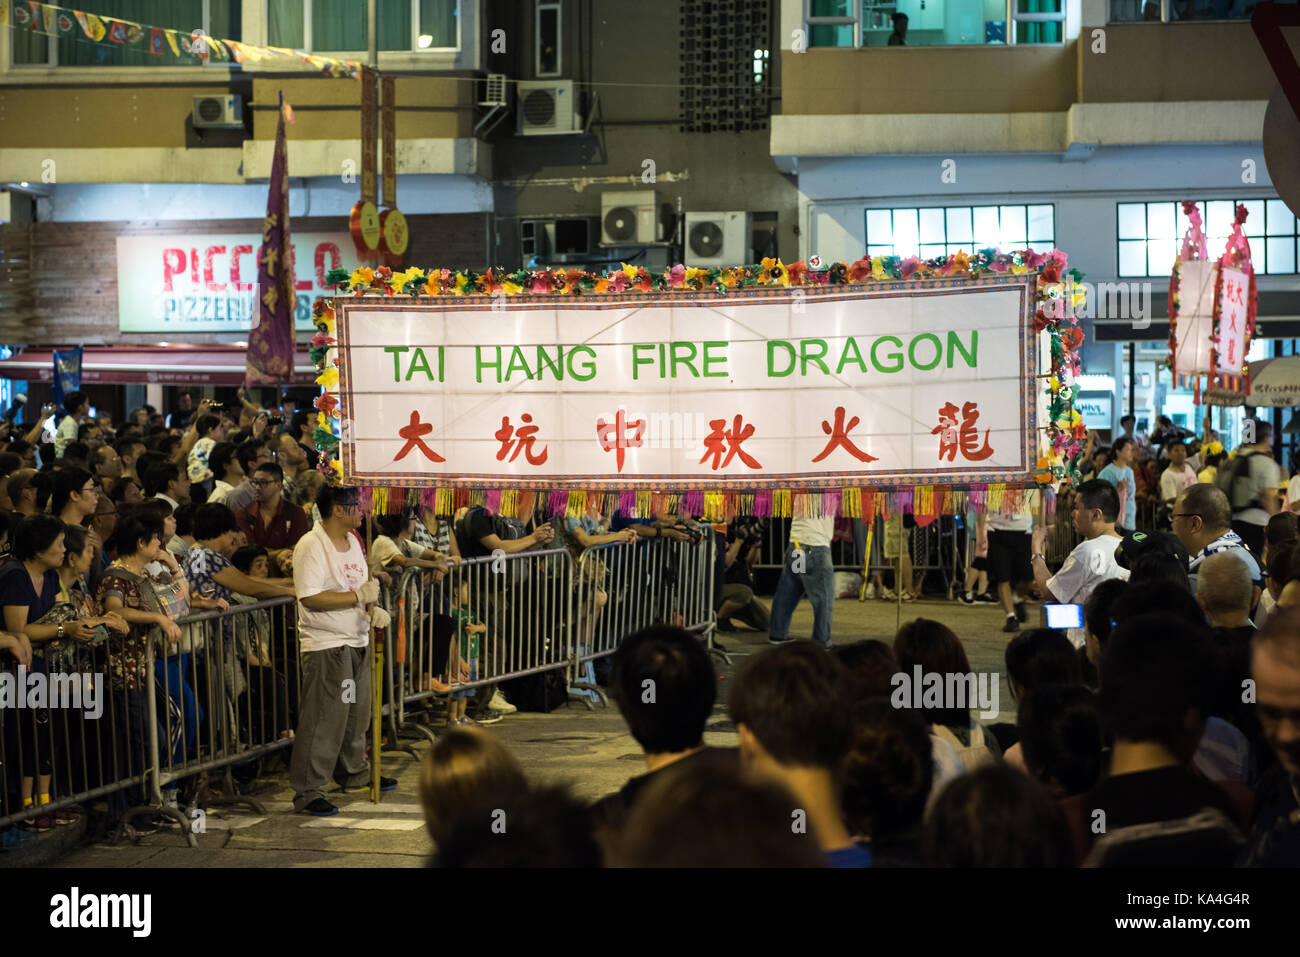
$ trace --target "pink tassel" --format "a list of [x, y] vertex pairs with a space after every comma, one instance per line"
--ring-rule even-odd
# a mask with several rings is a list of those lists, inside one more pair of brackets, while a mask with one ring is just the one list
[[484, 502], [484, 506], [485, 510], [494, 515], [500, 511], [501, 489], [490, 489], [485, 491]]
[[765, 489], [756, 492], [754, 496], [753, 513], [755, 517], [770, 517], [772, 509], [772, 497], [771, 490]]
[[362, 513], [373, 513], [373, 488], [368, 486], [360, 488], [359, 503]]
[[633, 490], [626, 490], [621, 493], [618, 511], [624, 516], [628, 516], [633, 512], [636, 506], [636, 492]]

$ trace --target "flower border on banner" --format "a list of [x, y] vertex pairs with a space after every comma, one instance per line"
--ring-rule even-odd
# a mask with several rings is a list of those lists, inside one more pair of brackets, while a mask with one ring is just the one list
[[[936, 277], [977, 278], [993, 273], [1038, 274], [1034, 332], [1049, 334], [1048, 419], [1036, 476], [1039, 487], [1075, 483], [1087, 429], [1074, 406], [1083, 334], [1075, 314], [1077, 298], [1067, 301], [1067, 291], [1083, 279], [1077, 270], [1066, 270], [1067, 258], [1059, 249], [1042, 254], [1029, 249], [1005, 253], [986, 248], [973, 255], [962, 252], [939, 258], [864, 257], [854, 262], [825, 263], [817, 258], [788, 264], [770, 257], [755, 265], [704, 269], [677, 264], [659, 273], [627, 264], [600, 274], [577, 269], [462, 270], [409, 268], [396, 273], [386, 266], [330, 270], [326, 280], [344, 296], [397, 296], [424, 297], [619, 294], [632, 296], [676, 290], [693, 293], [763, 286], [845, 286], [915, 282]], [[594, 495], [603, 512], [645, 515], [681, 509], [714, 521], [740, 514], [777, 517], [833, 515], [868, 518], [910, 511], [926, 524], [939, 516], [991, 509], [1016, 512], [1027, 505], [1035, 490], [1004, 484], [978, 484], [961, 491], [918, 485], [910, 489], [861, 488], [800, 492], [784, 489], [738, 492], [710, 489], [665, 493], [643, 490], [587, 491], [431, 487], [419, 489], [362, 488], [363, 504], [369, 511], [392, 512], [425, 504], [445, 516], [466, 505], [483, 504], [499, 512], [524, 518], [540, 505], [548, 515], [580, 514]], [[323, 392], [315, 403], [322, 420], [315, 433], [322, 469], [331, 484], [342, 483], [343, 468], [336, 456], [341, 426], [333, 298], [316, 300], [314, 311], [317, 329], [310, 351]]]

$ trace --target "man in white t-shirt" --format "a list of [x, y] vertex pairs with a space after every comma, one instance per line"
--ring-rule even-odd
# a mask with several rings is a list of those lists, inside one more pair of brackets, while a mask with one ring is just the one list
[[834, 517], [817, 518], [794, 518], [791, 525], [790, 540], [785, 552], [781, 574], [772, 603], [769, 630], [769, 642], [778, 645], [790, 640], [788, 633], [794, 610], [803, 595], [807, 595], [813, 607], [814, 618], [813, 639], [827, 649], [831, 644], [831, 623], [834, 599], [834, 572], [830, 548], [834, 527]]
[[1196, 470], [1187, 463], [1187, 453], [1185, 443], [1180, 440], [1170, 440], [1165, 446], [1169, 460], [1169, 465], [1161, 475], [1160, 482], [1161, 499], [1165, 506], [1172, 507], [1179, 496], [1188, 488], [1198, 482]]
[[[297, 627], [302, 657], [302, 686], [298, 723], [290, 769], [290, 782], [295, 791], [294, 809], [322, 817], [339, 811], [323, 794], [331, 779], [346, 791], [367, 787], [371, 776], [364, 742], [370, 722], [371, 696], [370, 630], [387, 626], [389, 615], [378, 605], [379, 583], [370, 578], [365, 553], [355, 533], [362, 520], [356, 488], [323, 487], [318, 502], [324, 520], [298, 542], [293, 553], [294, 590], [297, 596]], [[396, 788], [395, 779], [381, 777], [381, 791]]]
[[[1105, 480], [1096, 479], [1082, 483], [1076, 491], [1072, 513], [1074, 529], [1086, 539], [1075, 547], [1055, 575], [1051, 574], [1041, 550], [1045, 529], [1041, 527], [1034, 531], [1033, 569], [1036, 583], [1051, 602], [1084, 605], [1098, 583], [1113, 578], [1128, 580], [1129, 572], [1119, 566], [1115, 558], [1115, 551], [1122, 538], [1114, 528], [1119, 512], [1119, 499], [1115, 487]], [[1077, 649], [1085, 646], [1085, 637], [1083, 628], [1068, 629], [1067, 636]]]

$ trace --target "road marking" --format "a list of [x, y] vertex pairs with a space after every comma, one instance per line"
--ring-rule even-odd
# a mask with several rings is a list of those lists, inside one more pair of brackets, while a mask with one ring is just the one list
[[339, 815], [325, 818], [318, 818], [304, 822], [300, 826], [304, 828], [342, 828], [376, 830], [416, 830], [423, 827], [423, 820], [398, 820], [367, 817], [351, 817]]

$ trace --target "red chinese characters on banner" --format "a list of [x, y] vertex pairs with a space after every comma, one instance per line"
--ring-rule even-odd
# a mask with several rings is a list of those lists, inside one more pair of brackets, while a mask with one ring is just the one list
[[748, 453], [741, 448], [743, 442], [754, 434], [756, 428], [752, 425], [744, 425], [742, 415], [738, 414], [734, 416], [731, 430], [725, 430], [726, 419], [710, 420], [711, 433], [705, 437], [704, 442], [707, 451], [700, 461], [703, 465], [709, 458], [713, 458], [711, 469], [716, 472], [719, 468], [725, 468], [738, 454], [743, 464], [752, 469], [762, 469], [761, 464]]
[[[976, 423], [979, 417], [978, 404], [974, 402], [967, 402], [959, 409], [953, 402], [947, 402], [939, 409], [939, 425], [930, 431], [940, 436], [938, 457], [941, 462], [946, 454], [949, 462], [954, 461], [958, 450], [968, 461], [981, 461], [990, 457], [993, 453], [988, 441], [990, 429], [986, 428], [983, 447], [979, 449], [979, 437]], [[958, 411], [963, 419], [958, 427]]]
[[[598, 420], [596, 426], [598, 439], [603, 451], [616, 450], [617, 471], [622, 472], [627, 447], [643, 447], [646, 419], [627, 420], [625, 410], [618, 409], [613, 423], [608, 423], [602, 418]], [[625, 435], [630, 429], [633, 434], [629, 437]]]
[[[531, 414], [525, 413], [520, 416], [524, 424], [516, 430], [510, 423], [509, 417], [502, 417], [502, 427], [493, 435], [502, 445], [496, 456], [498, 461], [505, 460], [506, 455], [510, 454], [509, 461], [513, 463], [522, 451], [528, 463], [534, 466], [539, 466], [545, 463], [548, 457], [548, 447], [543, 447], [538, 454], [534, 455], [534, 445], [539, 427], [532, 424]], [[513, 444], [513, 453], [510, 452]]]
[[393, 459], [399, 461], [409, 454], [412, 450], [417, 449], [430, 461], [437, 463], [445, 462], [444, 458], [439, 455], [424, 442], [423, 437], [429, 435], [433, 432], [433, 425], [429, 423], [421, 423], [418, 411], [411, 411], [409, 424], [398, 430], [399, 437], [407, 440], [405, 444]]
[[821, 422], [822, 431], [831, 437], [822, 452], [811, 460], [815, 463], [821, 461], [831, 454], [837, 447], [842, 447], [860, 461], [866, 463], [877, 461], [877, 457], [870, 455], [859, 448], [848, 438], [848, 433], [860, 423], [859, 417], [855, 416], [845, 422], [846, 410], [843, 406], [835, 408], [834, 425], [824, 420]]

